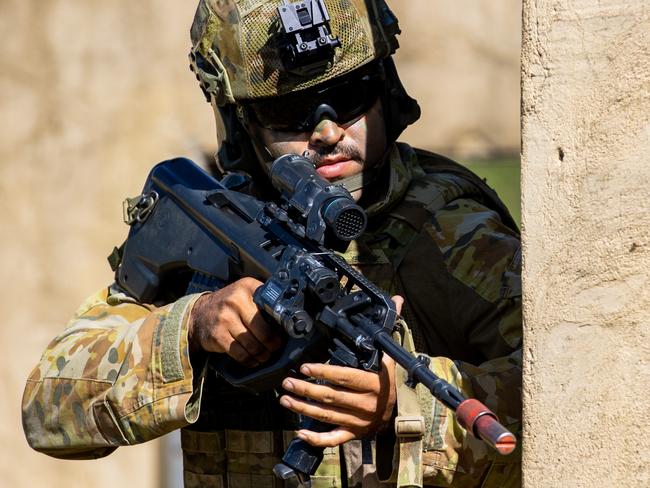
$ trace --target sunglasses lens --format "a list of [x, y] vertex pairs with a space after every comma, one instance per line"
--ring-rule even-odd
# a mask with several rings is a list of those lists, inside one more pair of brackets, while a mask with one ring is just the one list
[[269, 129], [283, 131], [305, 130], [309, 122], [309, 116], [315, 108], [315, 104], [311, 100], [306, 97], [292, 97], [286, 96], [273, 99], [257, 101], [251, 104], [246, 107], [261, 126]]
[[366, 112], [372, 106], [379, 96], [379, 83], [375, 80], [371, 79], [367, 76], [350, 83], [346, 86], [332, 92], [327, 103], [333, 107], [338, 116], [338, 122], [343, 123], [347, 122]]
[[344, 123], [348, 122], [368, 111], [379, 97], [383, 86], [383, 77], [381, 71], [376, 68], [370, 72], [358, 73], [323, 87], [319, 87], [288, 95], [264, 100], [260, 100], [250, 103], [245, 107], [261, 126], [272, 130], [296, 132], [303, 132], [312, 130], [319, 121], [315, 119], [314, 115], [319, 105], [326, 104], [333, 108], [337, 115], [337, 123]]

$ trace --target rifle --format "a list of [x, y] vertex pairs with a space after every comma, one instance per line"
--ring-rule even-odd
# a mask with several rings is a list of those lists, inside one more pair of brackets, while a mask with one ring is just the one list
[[[215, 371], [229, 383], [248, 392], [257, 393], [276, 388], [304, 362], [325, 362], [379, 372], [382, 352], [387, 354], [407, 371], [409, 387], [422, 383], [433, 396], [453, 411], [462, 426], [502, 454], [509, 454], [516, 447], [516, 437], [498, 422], [496, 415], [476, 399], [467, 399], [455, 388], [431, 372], [425, 356], [414, 357], [392, 339], [398, 313], [390, 297], [352, 267], [333, 250], [342, 251], [365, 231], [366, 215], [343, 187], [332, 184], [321, 178], [307, 159], [296, 155], [286, 155], [275, 160], [270, 170], [271, 182], [280, 195], [278, 202], [263, 202], [238, 190], [245, 182], [243, 176], [234, 174], [217, 181], [188, 159], [180, 158], [162, 162], [153, 168], [139, 197], [125, 201], [125, 221], [131, 226], [116, 273], [117, 283], [139, 301], [147, 303], [169, 302], [172, 297], [208, 290], [214, 290], [247, 275], [265, 282], [254, 292], [254, 301], [267, 319], [278, 324], [286, 340], [285, 346], [267, 362], [252, 369], [243, 367], [225, 355], [217, 355]], [[299, 439], [294, 438], [274, 472], [284, 480], [294, 475], [306, 486], [322, 459], [323, 449], [314, 447]], [[321, 431], [331, 430], [332, 426], [311, 419], [301, 427]]]

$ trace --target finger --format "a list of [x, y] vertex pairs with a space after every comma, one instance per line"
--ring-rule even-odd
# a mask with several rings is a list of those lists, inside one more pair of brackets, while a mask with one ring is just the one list
[[395, 370], [395, 361], [385, 353], [382, 359], [382, 368], [379, 375], [381, 385], [377, 400], [377, 411], [381, 420], [380, 428], [385, 427], [392, 416], [396, 401]]
[[259, 363], [254, 357], [250, 355], [246, 349], [239, 343], [233, 339], [226, 347], [226, 353], [236, 361], [248, 367], [256, 367]]
[[305, 401], [301, 399], [285, 395], [280, 398], [280, 404], [286, 408], [296, 413], [327, 423], [344, 427], [361, 428], [367, 428], [370, 424], [371, 416], [358, 412], [352, 413], [346, 410], [333, 406], [324, 406]]
[[389, 374], [392, 376], [394, 373], [395, 368], [396, 364], [395, 360], [390, 356], [388, 354], [384, 353], [382, 356], [382, 368], [380, 372], [380, 374], [385, 374], [383, 373]]
[[311, 445], [317, 447], [334, 447], [354, 439], [357, 438], [355, 434], [349, 430], [342, 428], [333, 429], [335, 430], [320, 433], [307, 430], [302, 430], [298, 431], [297, 436]]
[[380, 385], [380, 379], [376, 373], [361, 370], [354, 368], [345, 367], [319, 363], [309, 363], [301, 365], [300, 372], [305, 375], [312, 378], [324, 380], [333, 384], [357, 391], [364, 392], [370, 391], [375, 392], [379, 391]]
[[232, 338], [246, 350], [248, 354], [256, 359], [260, 363], [264, 362], [270, 358], [271, 354], [262, 343], [259, 342], [251, 332], [242, 325], [238, 326], [232, 326], [229, 330]]
[[265, 322], [253, 300], [253, 292], [262, 284], [258, 280], [251, 278], [244, 278], [239, 280], [232, 285], [231, 293], [227, 297], [228, 306], [237, 316], [236, 322], [241, 323], [242, 328], [234, 328], [230, 327], [232, 336], [239, 340], [239, 336], [245, 330], [251, 334], [253, 338], [248, 338], [244, 337], [241, 342], [244, 347], [249, 348], [252, 354], [259, 354], [257, 344], [260, 344], [262, 348], [270, 353], [271, 352], [281, 346], [281, 342], [277, 334], [275, 334], [270, 325]]
[[307, 398], [323, 405], [329, 405], [338, 407], [342, 409], [364, 412], [369, 415], [375, 412], [377, 404], [376, 396], [368, 393], [358, 393], [328, 385], [316, 384], [293, 378], [288, 378], [283, 381], [282, 385], [284, 389], [298, 396]]
[[243, 288], [248, 290], [252, 296], [253, 292], [254, 293], [257, 288], [263, 284], [263, 282], [259, 280], [252, 277], [244, 277], [235, 282]]
[[256, 289], [263, 283], [253, 278], [245, 278], [238, 281], [241, 286], [240, 290], [243, 295], [237, 298], [237, 304], [239, 308], [239, 314], [244, 325], [269, 352], [279, 349], [282, 345], [282, 341], [277, 328], [269, 324], [265, 321], [253, 299], [253, 295]]
[[392, 297], [392, 301], [395, 303], [396, 309], [398, 315], [402, 313], [401, 312], [404, 302], [404, 298], [400, 295], [396, 295]]
[[280, 331], [279, 326], [268, 324], [264, 319], [259, 310], [256, 306], [253, 313], [246, 316], [242, 317], [244, 324], [255, 337], [269, 352], [273, 352], [281, 347], [283, 343], [279, 331]]

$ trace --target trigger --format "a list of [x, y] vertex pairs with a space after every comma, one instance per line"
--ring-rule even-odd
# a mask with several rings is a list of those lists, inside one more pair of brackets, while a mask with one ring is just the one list
[[381, 351], [376, 349], [372, 352], [368, 361], [361, 363], [362, 368], [367, 371], [371, 371], [377, 373], [380, 371]]

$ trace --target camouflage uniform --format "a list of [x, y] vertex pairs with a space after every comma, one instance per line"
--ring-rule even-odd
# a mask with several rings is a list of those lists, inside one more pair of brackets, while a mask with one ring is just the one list
[[[249, 397], [217, 383], [201, 358], [189, 358], [187, 339], [188, 316], [198, 295], [190, 295], [161, 307], [138, 303], [113, 286], [87, 299], [61, 335], [52, 340], [28, 380], [23, 399], [23, 424], [30, 446], [49, 455], [69, 459], [89, 459], [108, 455], [119, 446], [137, 444], [181, 427], [186, 486], [227, 487], [281, 486], [270, 472], [295, 428], [287, 411], [278, 406], [275, 396]], [[519, 233], [503, 206], [479, 179], [446, 159], [396, 143], [390, 150], [389, 183], [385, 196], [370, 207], [370, 230], [351, 246], [345, 257], [382, 288], [405, 296], [403, 313], [413, 332], [412, 347], [432, 357], [431, 369], [469, 396], [478, 398], [497, 413], [504, 425], [520, 433], [521, 341], [520, 254]], [[349, 486], [376, 486], [375, 466], [389, 474], [400, 452], [421, 456], [425, 485], [465, 487], [507, 487], [520, 485], [520, 449], [503, 458], [466, 433], [456, 422], [453, 415], [419, 386], [412, 402], [398, 392], [398, 413], [422, 413], [425, 428], [421, 438], [400, 437], [396, 444], [389, 431], [378, 438], [376, 451], [368, 449], [369, 442], [353, 441], [343, 448], [344, 463], [339, 462], [337, 449], [328, 449], [313, 486], [342, 486], [345, 477]]]

